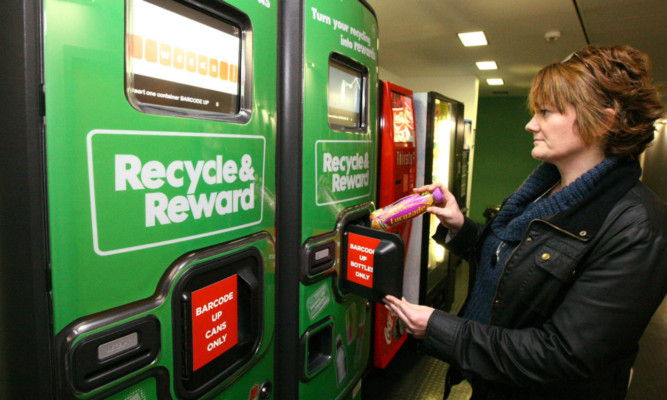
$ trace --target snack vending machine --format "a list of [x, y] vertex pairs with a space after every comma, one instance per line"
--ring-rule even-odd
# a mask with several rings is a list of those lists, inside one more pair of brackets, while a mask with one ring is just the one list
[[[418, 148], [417, 153], [418, 165], [417, 169], [418, 179], [417, 185], [443, 182], [454, 195], [462, 211], [466, 213], [465, 200], [466, 194], [467, 174], [465, 184], [463, 179], [464, 107], [462, 103], [444, 96], [436, 92], [414, 93]], [[436, 216], [428, 214], [414, 221], [412, 232], [413, 237], [407, 252], [406, 268], [411, 269], [406, 274], [411, 280], [406, 280], [406, 288], [414, 288], [416, 279], [419, 284], [419, 303], [448, 310], [453, 299], [455, 280], [453, 272], [460, 259], [435, 242], [432, 238], [439, 223]], [[412, 290], [410, 294], [414, 296], [416, 291]]]
[[276, 394], [282, 399], [358, 399], [361, 395], [361, 381], [370, 361], [372, 303], [388, 292], [400, 294], [401, 288], [383, 289], [383, 285], [401, 283], [402, 273], [394, 260], [402, 260], [404, 248], [395, 234], [369, 229], [369, 215], [373, 211], [377, 184], [377, 75], [378, 27], [374, 12], [364, 0], [307, 0], [303, 2], [284, 2], [280, 18], [283, 23], [284, 56], [279, 69], [281, 114], [286, 116], [279, 128], [280, 167], [279, 198], [279, 265], [283, 266], [277, 277], [279, 329], [277, 333], [278, 365]]
[[[384, 207], [403, 197], [412, 194], [412, 190], [416, 185], [416, 143], [415, 120], [412, 91], [395, 84], [380, 81], [380, 147], [378, 201], [378, 207]], [[401, 321], [381, 304], [376, 304], [374, 322], [374, 344], [373, 353], [374, 367], [385, 368], [408, 337]], [[410, 220], [388, 230], [399, 235], [408, 249], [412, 223]]]
[[[4, 136], [2, 148], [12, 149], [0, 171], [11, 201], [2, 203], [2, 294], [3, 332], [2, 373], [9, 383], [1, 389], [10, 398], [105, 398], [120, 399], [271, 398], [274, 381], [274, 301], [276, 262], [275, 172], [276, 124], [277, 7], [266, 1], [129, 0], [119, 1], [42, 0], [8, 3], [7, 24], [20, 35], [3, 35], [3, 44], [18, 55], [2, 65], [3, 77], [11, 76], [12, 102], [3, 95], [2, 122], [13, 134]], [[6, 214], [17, 218], [9, 224]]]

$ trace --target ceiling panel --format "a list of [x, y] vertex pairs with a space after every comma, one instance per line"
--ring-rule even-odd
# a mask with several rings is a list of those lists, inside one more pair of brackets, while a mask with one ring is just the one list
[[[379, 62], [381, 67], [403, 78], [474, 75], [480, 79], [480, 96], [494, 96], [494, 92], [501, 91], [510, 96], [526, 96], [532, 77], [543, 66], [560, 60], [570, 53], [586, 46], [586, 33], [593, 44], [627, 43], [647, 52], [653, 61], [656, 80], [667, 82], [666, 40], [667, 0], [551, 0], [547, 1], [521, 0], [490, 1], [486, 0], [368, 0], [378, 18], [380, 37]], [[457, 32], [483, 30], [489, 42], [489, 46], [466, 48], [458, 41]], [[495, 60], [499, 67], [498, 71], [478, 71], [475, 65], [475, 61]], [[502, 87], [489, 87], [484, 80], [489, 77], [502, 77], [507, 84]], [[560, 40], [548, 43], [544, 38], [546, 31], [561, 30]]]

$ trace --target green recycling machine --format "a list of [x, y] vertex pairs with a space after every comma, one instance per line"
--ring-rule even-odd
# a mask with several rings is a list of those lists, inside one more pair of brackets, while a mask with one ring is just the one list
[[363, 374], [369, 366], [372, 303], [388, 292], [400, 295], [401, 285], [387, 272], [400, 270], [391, 260], [403, 260], [403, 243], [394, 236], [367, 228], [377, 191], [377, 88], [378, 25], [373, 11], [364, 0], [24, 0], [3, 3], [2, 47], [6, 54], [2, 66], [0, 176], [3, 191], [0, 212], [0, 394], [5, 398], [76, 399], [360, 399]]

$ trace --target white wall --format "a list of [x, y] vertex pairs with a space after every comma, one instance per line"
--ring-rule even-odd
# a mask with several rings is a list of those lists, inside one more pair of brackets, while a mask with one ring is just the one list
[[402, 82], [402, 78], [385, 69], [381, 67], [378, 68], [379, 72], [379, 79], [397, 84], [401, 86], [404, 86]]
[[473, 125], [473, 130], [476, 129], [477, 111], [478, 105], [479, 79], [474, 76], [464, 76], [416, 77], [401, 77], [381, 67], [380, 66], [379, 71], [380, 79], [400, 85], [415, 92], [423, 92], [434, 91], [448, 97], [464, 103], [464, 118], [472, 121]]

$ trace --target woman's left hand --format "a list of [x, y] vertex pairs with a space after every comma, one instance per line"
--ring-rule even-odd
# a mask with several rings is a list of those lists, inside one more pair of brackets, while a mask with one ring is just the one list
[[420, 339], [424, 337], [428, 322], [434, 310], [433, 308], [409, 303], [409, 302], [404, 299], [399, 300], [399, 299], [388, 294], [384, 299], [385, 306], [397, 316], [406, 326], [416, 339]]

